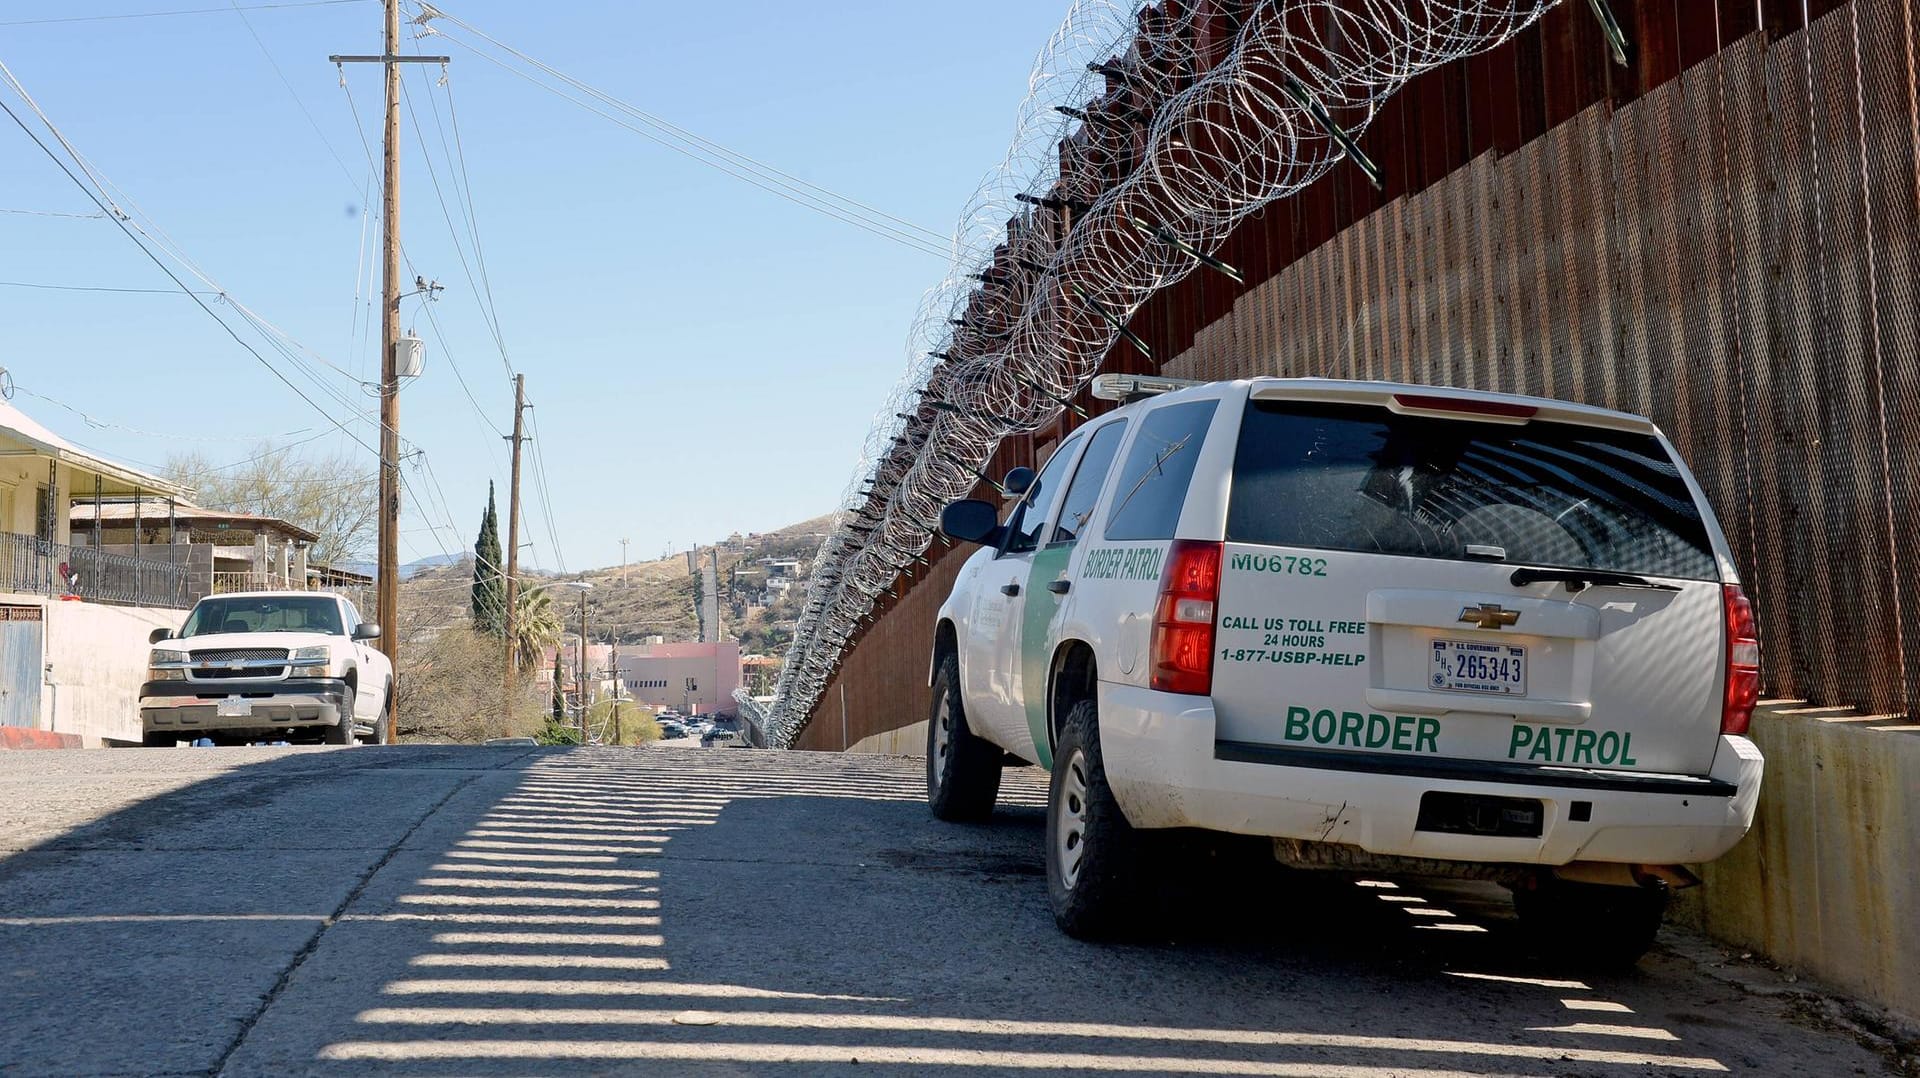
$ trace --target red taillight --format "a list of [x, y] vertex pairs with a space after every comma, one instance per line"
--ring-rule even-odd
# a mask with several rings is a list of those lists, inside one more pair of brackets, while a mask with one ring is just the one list
[[1170, 546], [1157, 600], [1151, 643], [1152, 662], [1151, 687], [1160, 691], [1198, 695], [1210, 695], [1222, 543], [1175, 539]]
[[1726, 645], [1726, 677], [1721, 730], [1723, 734], [1743, 735], [1747, 733], [1753, 711], [1758, 700], [1760, 683], [1760, 650], [1752, 604], [1737, 585], [1723, 585]]
[[1525, 420], [1531, 419], [1539, 412], [1536, 406], [1504, 401], [1493, 401], [1437, 395], [1395, 393], [1392, 399], [1399, 408], [1412, 410], [1442, 412]]

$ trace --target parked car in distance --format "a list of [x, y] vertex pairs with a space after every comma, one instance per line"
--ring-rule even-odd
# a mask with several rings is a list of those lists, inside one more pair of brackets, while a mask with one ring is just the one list
[[656, 725], [660, 728], [662, 739], [677, 739], [686, 737], [688, 732], [685, 726], [675, 719], [667, 718], [656, 718]]
[[392, 668], [384, 653], [369, 644], [382, 633], [379, 625], [362, 621], [355, 606], [343, 596], [323, 592], [267, 591], [210, 595], [197, 602], [179, 631], [160, 629], [152, 633], [148, 679], [141, 688], [139, 703], [145, 745], [166, 746], [203, 737], [244, 742], [276, 737], [317, 739], [333, 745], [353, 745], [358, 737], [379, 745], [386, 740], [385, 710], [392, 691]]
[[710, 747], [716, 745], [732, 745], [741, 741], [734, 731], [722, 728], [713, 728], [704, 733], [701, 738], [703, 746]]
[[927, 760], [928, 797], [935, 816], [959, 821], [991, 812], [1007, 755], [1051, 769], [1045, 856], [1050, 903], [1059, 926], [1078, 937], [1117, 929], [1140, 882], [1130, 874], [1139, 830], [1201, 828], [1268, 838], [1278, 859], [1296, 865], [1500, 880], [1512, 889], [1522, 923], [1546, 949], [1607, 965], [1635, 961], [1654, 940], [1670, 888], [1694, 882], [1686, 867], [1724, 855], [1752, 825], [1764, 761], [1746, 732], [1760, 686], [1755, 619], [1713, 510], [1667, 438], [1644, 417], [1548, 399], [1387, 383], [1271, 378], [1205, 384], [1107, 374], [1094, 393], [1127, 403], [1073, 432], [1037, 473], [1017, 468], [1005, 485], [1022, 498], [1003, 523], [993, 502], [956, 501], [942, 513], [945, 534], [977, 545], [936, 618]]

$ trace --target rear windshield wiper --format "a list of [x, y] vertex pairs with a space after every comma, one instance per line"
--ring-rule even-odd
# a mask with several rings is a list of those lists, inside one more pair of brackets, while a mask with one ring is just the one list
[[1577, 592], [1591, 585], [1643, 588], [1667, 591], [1680, 591], [1680, 586], [1652, 581], [1638, 575], [1597, 569], [1547, 568], [1522, 567], [1514, 570], [1509, 581], [1515, 586], [1523, 586], [1537, 582], [1548, 581], [1566, 582], [1569, 592]]

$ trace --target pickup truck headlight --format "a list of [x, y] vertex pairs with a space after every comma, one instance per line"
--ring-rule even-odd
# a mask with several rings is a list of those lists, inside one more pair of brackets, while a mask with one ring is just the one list
[[297, 648], [291, 652], [290, 660], [293, 665], [291, 675], [295, 677], [323, 677], [328, 675], [332, 660], [332, 650], [328, 645]]
[[188, 660], [188, 654], [183, 651], [156, 648], [150, 651], [149, 666], [149, 681], [186, 680], [186, 671], [182, 668], [160, 669], [160, 664], [185, 664]]

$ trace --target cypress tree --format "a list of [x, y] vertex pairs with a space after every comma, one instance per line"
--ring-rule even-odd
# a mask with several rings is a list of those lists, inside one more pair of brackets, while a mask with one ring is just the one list
[[565, 698], [562, 686], [561, 648], [557, 646], [553, 673], [552, 718], [557, 724], [566, 722]]
[[498, 533], [498, 524], [494, 490], [490, 482], [488, 503], [484, 513], [475, 547], [475, 561], [471, 600], [471, 616], [473, 628], [477, 631], [502, 637], [506, 626], [502, 554]]

